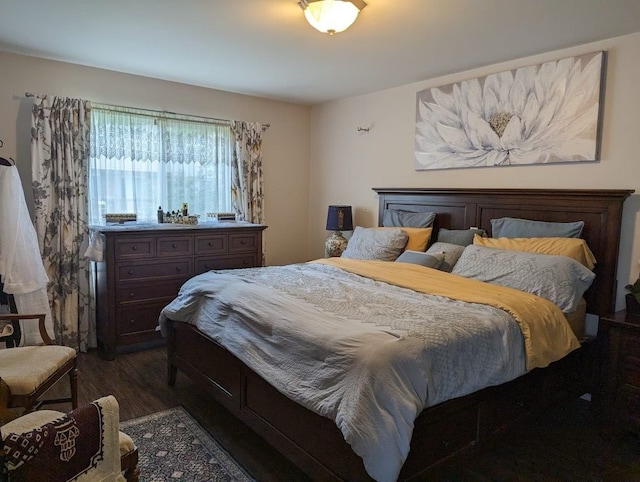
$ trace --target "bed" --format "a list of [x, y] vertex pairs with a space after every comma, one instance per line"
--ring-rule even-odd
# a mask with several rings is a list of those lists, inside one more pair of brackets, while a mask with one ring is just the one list
[[[214, 339], [215, 335], [200, 330], [191, 324], [168, 319], [162, 322], [168, 341], [168, 382], [174, 384], [179, 369], [207, 389], [217, 400], [316, 480], [370, 480], [371, 467], [367, 472], [362, 458], [354, 452], [333, 420], [319, 415], [281, 393], [276, 380], [267, 381]], [[383, 224], [383, 213], [389, 210], [436, 213], [432, 236], [437, 237], [439, 230], [464, 230], [474, 226], [491, 233], [491, 220], [506, 217], [553, 222], [585, 221], [581, 235], [597, 260], [595, 281], [584, 295], [587, 312], [598, 315], [610, 312], [614, 308], [618, 245], [623, 201], [632, 192], [627, 190], [403, 189], [376, 189], [379, 197], [379, 225]], [[549, 404], [590, 391], [592, 345], [584, 338], [582, 346], [543, 368], [529, 369], [508, 381], [424, 407], [415, 420], [408, 455], [397, 478], [407, 480], [425, 476], [429, 471], [452, 458], [486, 443]]]

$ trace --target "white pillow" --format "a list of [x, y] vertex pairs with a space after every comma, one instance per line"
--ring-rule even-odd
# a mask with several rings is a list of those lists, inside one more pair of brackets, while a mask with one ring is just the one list
[[352, 236], [349, 240], [346, 250], [342, 253], [342, 257], [348, 258], [372, 260], [393, 261], [398, 257], [406, 245], [408, 238], [407, 233], [400, 228], [389, 228], [381, 229], [356, 226]]
[[453, 274], [513, 288], [528, 292], [544, 298], [554, 303], [565, 313], [572, 313], [595, 278], [595, 274], [580, 263], [570, 257], [491, 248], [478, 245], [471, 245], [466, 247], [452, 271]]

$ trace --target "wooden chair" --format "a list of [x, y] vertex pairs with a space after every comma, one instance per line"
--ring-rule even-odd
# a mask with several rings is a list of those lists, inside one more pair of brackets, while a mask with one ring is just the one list
[[[12, 438], [16, 435], [25, 437], [25, 441], [29, 439], [30, 435], [55, 421], [54, 426], [60, 422], [66, 414], [62, 412], [50, 410], [38, 410], [26, 414], [0, 427], [3, 442], [0, 446], [0, 458], [4, 475], [10, 482], [12, 472], [10, 463], [13, 459], [7, 449], [11, 447], [4, 441]], [[79, 414], [79, 410], [83, 410], [84, 406], [71, 412], [72, 417], [66, 418], [78, 419], [77, 424], [86, 433], [90, 433], [89, 437], [99, 437], [105, 445], [101, 450], [102, 456], [98, 460], [104, 460], [104, 456], [115, 463], [115, 460], [110, 458], [109, 454], [120, 458], [120, 469], [127, 482], [138, 482], [139, 478], [138, 457], [138, 450], [131, 438], [125, 433], [118, 431], [117, 443], [119, 447], [111, 446], [106, 448], [109, 438], [105, 437], [105, 429], [93, 425], [89, 427], [84, 426], [78, 421], [83, 419]], [[56, 468], [69, 461], [59, 455], [45, 459], [41, 458], [34, 463], [45, 467], [45, 471], [51, 475], [50, 482], [58, 481], [59, 472], [64, 473]], [[95, 403], [106, 401], [116, 407], [115, 413], [110, 421], [119, 426], [119, 419], [117, 415], [117, 402], [112, 395], [99, 400]], [[0, 378], [0, 408], [6, 401], [6, 385]], [[99, 424], [106, 426], [109, 420], [103, 410], [103, 421]], [[88, 472], [82, 480], [88, 479], [94, 480]], [[87, 466], [96, 466], [92, 457]], [[42, 451], [42, 455], [46, 457], [46, 451]], [[25, 457], [28, 451], [24, 450]], [[34, 457], [38, 456], [36, 451]], [[87, 442], [86, 438], [82, 441]]]
[[[70, 402], [73, 409], [77, 408], [77, 357], [74, 348], [57, 345], [47, 334], [45, 326], [45, 315], [41, 314], [32, 315], [18, 314], [0, 314], [0, 322], [9, 322], [15, 325], [19, 325], [19, 320], [38, 320], [40, 333], [45, 344], [36, 346], [22, 346], [0, 349], [0, 377], [8, 387], [7, 402], [6, 407], [11, 409], [24, 407], [26, 413], [38, 409], [42, 404], [63, 403]], [[42, 400], [42, 395], [65, 376], [69, 375], [70, 397]]]

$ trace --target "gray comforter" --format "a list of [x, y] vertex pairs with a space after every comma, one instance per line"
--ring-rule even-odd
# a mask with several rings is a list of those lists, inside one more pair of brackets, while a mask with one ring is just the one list
[[365, 278], [331, 266], [310, 263], [306, 264], [204, 273], [186, 282], [177, 298], [163, 309], [160, 319], [161, 329], [168, 319], [192, 323], [227, 349], [286, 396], [316, 413], [334, 420], [355, 453], [362, 457], [366, 469], [373, 479], [380, 481], [395, 481], [408, 454], [415, 418], [425, 407], [514, 379], [525, 372], [522, 333], [512, 316], [500, 309], [421, 293]]

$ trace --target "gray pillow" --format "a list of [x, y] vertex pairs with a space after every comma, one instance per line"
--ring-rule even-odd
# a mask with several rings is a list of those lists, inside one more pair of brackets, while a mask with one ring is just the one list
[[437, 269], [442, 263], [444, 259], [444, 254], [438, 253], [428, 254], [424, 252], [408, 250], [405, 250], [396, 260], [396, 262], [402, 262], [416, 264], [431, 268]]
[[357, 225], [341, 257], [347, 258], [388, 261], [393, 261], [399, 256], [407, 242], [409, 236], [400, 228], [386, 228], [382, 229], [374, 228], [364, 228]]
[[432, 212], [415, 212], [387, 209], [383, 213], [383, 226], [388, 227], [394, 227], [398, 226], [407, 227], [428, 227], [432, 226], [436, 216], [436, 214]]
[[442, 242], [465, 246], [472, 244], [475, 233], [485, 237], [486, 233], [483, 229], [452, 230], [440, 228], [438, 232], [437, 241]]
[[478, 245], [471, 245], [466, 248], [452, 271], [453, 274], [513, 288], [531, 293], [546, 299], [557, 305], [565, 313], [574, 312], [584, 293], [590, 286], [595, 278], [595, 274], [580, 263], [570, 257], [491, 248]]
[[456, 263], [464, 250], [464, 246], [449, 243], [435, 242], [425, 253], [432, 255], [441, 254], [443, 255], [443, 259], [438, 269], [447, 272], [451, 272]]
[[564, 237], [579, 238], [582, 232], [584, 225], [584, 221], [569, 222], [565, 223], [536, 221], [524, 219], [504, 217], [490, 220], [492, 228], [492, 237], [528, 238], [533, 237]]

